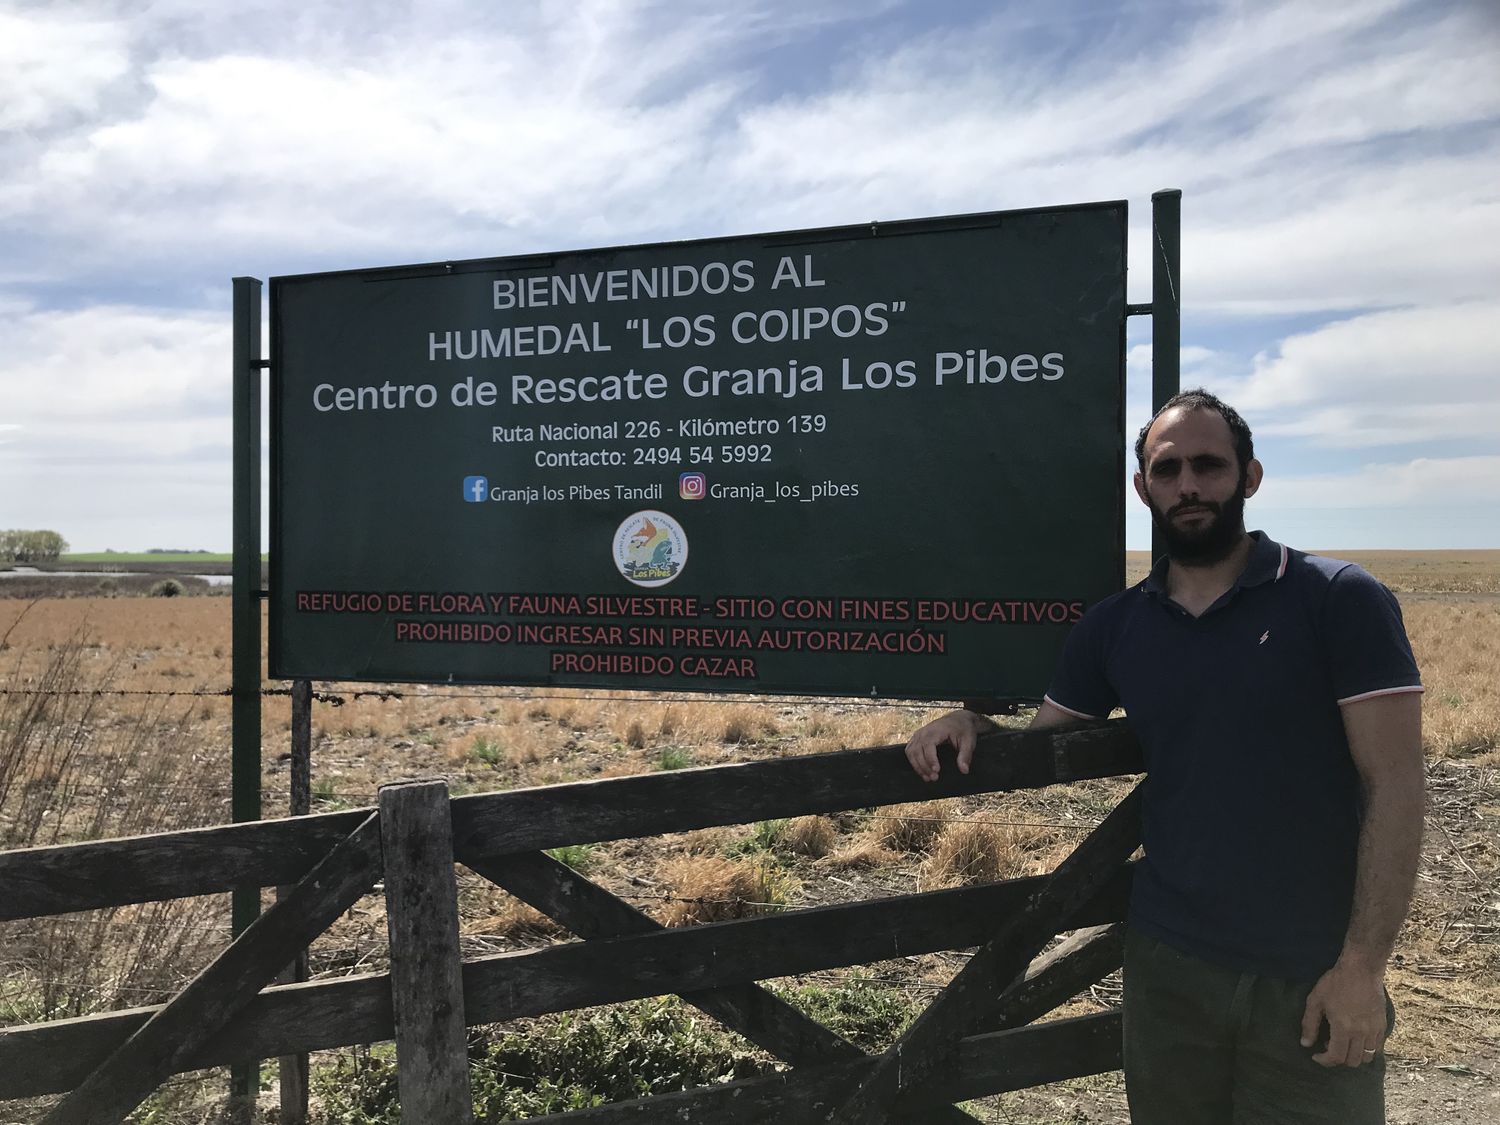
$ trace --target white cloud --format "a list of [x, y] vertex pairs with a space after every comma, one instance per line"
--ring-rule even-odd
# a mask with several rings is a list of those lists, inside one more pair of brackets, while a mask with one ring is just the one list
[[1452, 458], [1419, 458], [1408, 461], [1367, 464], [1351, 471], [1281, 477], [1269, 472], [1254, 502], [1261, 509], [1304, 510], [1308, 509], [1397, 508], [1443, 505], [1500, 504], [1500, 454]]
[[1494, 34], [1472, 13], [1414, 19], [1415, 4], [1375, 3], [1228, 7], [1174, 38], [1171, 27], [1152, 44], [1105, 34], [1051, 55], [1018, 48], [1020, 8], [977, 26], [935, 28], [870, 53], [837, 55], [810, 88], [755, 102], [746, 92], [774, 75], [769, 56], [753, 55], [816, 19], [804, 5], [773, 4], [729, 17], [693, 6], [595, 3], [575, 8], [518, 5], [505, 21], [460, 18], [442, 7], [424, 25], [382, 9], [384, 33], [357, 37], [320, 7], [296, 18], [274, 55], [243, 35], [241, 53], [173, 52], [164, 42], [142, 39], [134, 79], [145, 93], [25, 161], [0, 196], [0, 213], [80, 240], [81, 253], [199, 253], [204, 240], [289, 254], [343, 253], [349, 263], [563, 246], [1123, 196], [1174, 183], [1187, 189], [1185, 269], [1190, 299], [1245, 308], [1345, 308], [1409, 301], [1413, 284], [1448, 298], [1482, 292], [1500, 216], [1477, 170], [1497, 167], [1489, 153], [1437, 151], [1365, 167], [1350, 146], [1493, 119], [1500, 113]]
[[1353, 447], [1500, 435], [1500, 301], [1492, 300], [1442, 306], [1389, 310], [1333, 322], [1283, 340], [1276, 352], [1257, 356], [1252, 371], [1230, 391], [1241, 409], [1257, 412], [1269, 420], [1259, 426], [1263, 433], [1320, 438], [1328, 446]]
[[95, 306], [78, 310], [0, 311], [0, 354], [6, 357], [0, 373], [0, 400], [20, 437], [12, 442], [15, 449], [56, 462], [95, 461], [104, 453], [152, 461], [165, 457], [191, 456], [228, 442], [230, 328], [223, 314], [166, 311], [115, 306]]
[[43, 129], [98, 110], [107, 88], [128, 72], [126, 29], [122, 23], [55, 12], [40, 12], [26, 18], [17, 13], [0, 11], [0, 132]]

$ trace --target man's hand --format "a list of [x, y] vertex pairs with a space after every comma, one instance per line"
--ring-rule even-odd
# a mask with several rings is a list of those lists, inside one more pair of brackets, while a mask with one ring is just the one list
[[[914, 770], [923, 780], [931, 782], [939, 777], [940, 769], [937, 754], [938, 748], [945, 744], [953, 746], [957, 753], [957, 766], [960, 772], [967, 775], [978, 737], [1001, 730], [998, 725], [985, 716], [976, 712], [961, 710], [946, 714], [919, 729], [908, 742], [905, 753]], [[1029, 729], [1072, 726], [1080, 722], [1079, 717], [1043, 700], [1029, 725]]]
[[1341, 960], [1322, 976], [1309, 994], [1302, 1021], [1301, 1045], [1312, 1048], [1317, 1038], [1321, 1022], [1326, 1018], [1329, 1028], [1328, 1044], [1323, 1052], [1313, 1056], [1314, 1061], [1326, 1067], [1340, 1066], [1358, 1067], [1376, 1058], [1383, 1045], [1388, 1029], [1386, 999], [1383, 987], [1383, 971], [1347, 963]]
[[978, 737], [999, 730], [998, 726], [986, 717], [975, 712], [961, 710], [948, 713], [925, 725], [913, 734], [906, 747], [905, 753], [914, 771], [925, 781], [936, 781], [940, 773], [937, 751], [944, 744], [953, 746], [957, 753], [957, 767], [960, 773], [967, 774]]

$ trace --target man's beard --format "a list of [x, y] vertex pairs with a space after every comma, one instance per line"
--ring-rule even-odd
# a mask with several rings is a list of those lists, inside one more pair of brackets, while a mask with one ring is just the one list
[[[1155, 526], [1161, 532], [1167, 555], [1178, 564], [1191, 567], [1210, 566], [1222, 561], [1230, 555], [1244, 534], [1243, 514], [1246, 497], [1246, 478], [1242, 475], [1234, 494], [1222, 504], [1203, 500], [1182, 501], [1164, 513], [1153, 503], [1149, 504]], [[1213, 518], [1207, 525], [1195, 528], [1175, 525], [1171, 519], [1183, 509], [1202, 509], [1212, 513]]]

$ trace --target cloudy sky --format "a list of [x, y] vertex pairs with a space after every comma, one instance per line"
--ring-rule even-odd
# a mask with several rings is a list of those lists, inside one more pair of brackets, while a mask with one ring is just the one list
[[[230, 279], [1123, 198], [1132, 203], [1130, 300], [1150, 300], [1149, 193], [1164, 186], [1183, 189], [1183, 379], [1223, 393], [1251, 419], [1268, 473], [1251, 522], [1305, 548], [1500, 547], [1500, 7], [1491, 0], [1319, 0], [1315, 3], [1100, 0], [1000, 3], [882, 0], [743, 0], [735, 4], [618, 0], [326, 4], [286, 0], [0, 3], [0, 527], [53, 527], [78, 550], [230, 547]], [[1130, 431], [1142, 423], [1149, 393], [1150, 324], [1136, 317], [1130, 331]], [[1148, 545], [1148, 523], [1131, 512], [1130, 546]]]

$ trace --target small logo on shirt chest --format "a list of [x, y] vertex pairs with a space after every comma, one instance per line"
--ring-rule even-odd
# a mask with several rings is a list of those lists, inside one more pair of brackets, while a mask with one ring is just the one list
[[1268, 629], [1259, 636], [1258, 644], [1263, 645], [1266, 643], [1270, 636], [1270, 630]]

